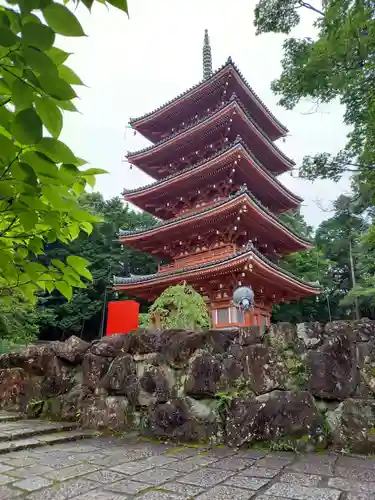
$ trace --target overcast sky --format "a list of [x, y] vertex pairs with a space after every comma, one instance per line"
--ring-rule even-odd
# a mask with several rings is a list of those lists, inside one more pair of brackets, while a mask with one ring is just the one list
[[[303, 156], [325, 151], [335, 153], [345, 144], [347, 130], [342, 123], [342, 110], [338, 103], [323, 106], [317, 113], [311, 113], [315, 107], [307, 101], [291, 112], [277, 106], [277, 97], [272, 94], [269, 83], [280, 75], [283, 35], [262, 35], [256, 37], [253, 22], [253, 10], [256, 2], [252, 0], [184, 0], [129, 0], [130, 20], [123, 12], [97, 4], [90, 15], [83, 6], [79, 8], [77, 14], [88, 37], [83, 39], [70, 38], [61, 40], [60, 47], [75, 53], [67, 62], [79, 75], [88, 87], [78, 87], [80, 114], [67, 113], [62, 139], [80, 156], [84, 158], [94, 167], [106, 169], [109, 173], [98, 178], [97, 188], [106, 198], [119, 195], [124, 187], [131, 188], [150, 182], [150, 178], [135, 168], [131, 170], [124, 160], [127, 151], [147, 146], [147, 141], [126, 128], [130, 117], [137, 117], [163, 104], [202, 79], [202, 51], [204, 28], [208, 28], [211, 42], [214, 69], [222, 65], [230, 55], [255, 91], [290, 132], [285, 142], [278, 141], [279, 147], [299, 164]], [[304, 199], [303, 212], [309, 224], [316, 225], [330, 214], [318, 209], [317, 202], [327, 208], [339, 194], [348, 190], [347, 180], [336, 183], [326, 181], [306, 182], [284, 174], [280, 178], [287, 186]], [[313, 12], [305, 11], [301, 25], [293, 32], [297, 36], [314, 36], [312, 23], [315, 18]]]

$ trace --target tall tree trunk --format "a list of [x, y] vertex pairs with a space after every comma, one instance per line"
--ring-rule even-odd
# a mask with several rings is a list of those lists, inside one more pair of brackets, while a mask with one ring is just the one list
[[[352, 288], [356, 288], [356, 280], [355, 275], [354, 260], [353, 255], [352, 240], [350, 235], [349, 237], [349, 251], [350, 267], [352, 282]], [[360, 320], [360, 314], [358, 297], [354, 297], [355, 311], [355, 316], [356, 320]]]

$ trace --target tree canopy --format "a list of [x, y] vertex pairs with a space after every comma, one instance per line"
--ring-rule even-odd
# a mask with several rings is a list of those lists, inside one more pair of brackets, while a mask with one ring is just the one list
[[324, 104], [338, 97], [345, 108], [344, 121], [351, 128], [345, 148], [334, 156], [323, 152], [313, 157], [305, 157], [300, 173], [303, 177], [313, 180], [319, 177], [337, 180], [345, 172], [357, 173], [363, 183], [375, 186], [375, 98], [374, 89], [375, 53], [374, 6], [373, 2], [341, 0], [324, 0], [322, 9], [300, 0], [260, 0], [255, 9], [255, 24], [258, 34], [271, 32], [289, 34], [300, 21], [301, 8], [310, 10], [316, 33], [316, 38], [296, 38], [292, 36], [287, 37], [283, 46], [282, 72], [279, 78], [272, 83], [272, 89], [280, 98], [280, 104], [288, 109], [294, 108], [302, 99], [307, 98]]
[[[50, 294], [55, 288], [66, 298], [72, 298], [73, 287], [85, 287], [84, 281], [93, 278], [87, 267], [87, 260], [78, 255], [64, 255], [64, 259], [55, 258], [43, 263], [39, 257], [44, 254], [45, 245], [53, 245], [57, 242], [67, 245], [83, 232], [90, 234], [98, 217], [91, 214], [79, 204], [78, 198], [88, 185], [93, 186], [95, 182], [95, 175], [105, 171], [92, 168], [82, 168], [86, 162], [70, 150], [59, 138], [63, 125], [63, 113], [77, 111], [73, 102], [77, 95], [75, 87], [83, 84], [79, 77], [66, 63], [69, 55], [56, 45], [56, 35], [75, 37], [85, 36], [83, 27], [67, 5], [48, 0], [10, 0], [0, 5], [0, 297], [11, 297], [15, 290], [29, 300], [33, 300], [36, 292], [44, 291]], [[127, 0], [108, 0], [108, 4], [127, 12]], [[89, 10], [93, 4], [93, 0], [81, 0]]]

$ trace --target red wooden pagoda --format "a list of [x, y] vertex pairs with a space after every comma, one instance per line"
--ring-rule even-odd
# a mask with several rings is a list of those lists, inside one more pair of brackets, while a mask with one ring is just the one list
[[[131, 121], [132, 128], [151, 141], [152, 145], [140, 151], [128, 153], [128, 161], [150, 175], [155, 180], [152, 184], [136, 189], [124, 191], [125, 199], [160, 219], [155, 228], [119, 232], [120, 243], [154, 255], [170, 263], [160, 266], [156, 274], [113, 279], [115, 289], [135, 297], [152, 301], [167, 287], [185, 281], [190, 284], [206, 298], [212, 314], [213, 326], [220, 327], [248, 324], [269, 324], [273, 304], [320, 293], [319, 286], [305, 282], [280, 268], [275, 262], [282, 255], [310, 248], [311, 243], [296, 234], [282, 223], [278, 215], [285, 211], [298, 208], [302, 200], [280, 183], [276, 176], [293, 168], [294, 162], [279, 150], [273, 141], [286, 135], [287, 130], [272, 114], [247, 83], [230, 58], [225, 65], [213, 73], [208, 35], [206, 30], [203, 52], [203, 81], [153, 112]], [[255, 294], [256, 306], [254, 315], [245, 317], [230, 304], [234, 288], [250, 284]]]

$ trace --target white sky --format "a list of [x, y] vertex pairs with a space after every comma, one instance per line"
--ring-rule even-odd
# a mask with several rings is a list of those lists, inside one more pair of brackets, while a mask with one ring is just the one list
[[[78, 156], [85, 158], [93, 167], [104, 168], [109, 174], [98, 177], [97, 188], [107, 198], [120, 195], [123, 188], [136, 187], [151, 181], [146, 175], [134, 168], [130, 170], [124, 159], [126, 151], [138, 149], [148, 145], [146, 140], [126, 127], [130, 117], [136, 117], [152, 110], [202, 80], [202, 47], [205, 27], [209, 30], [214, 69], [222, 65], [230, 55], [255, 91], [291, 133], [285, 142], [278, 142], [279, 147], [299, 164], [303, 156], [325, 151], [335, 153], [345, 144], [347, 130], [342, 123], [342, 109], [338, 103], [323, 106], [317, 113], [309, 114], [315, 107], [308, 101], [291, 112], [277, 106], [277, 97], [271, 93], [270, 82], [280, 74], [283, 36], [271, 34], [256, 37], [252, 19], [255, 0], [188, 0], [129, 0], [130, 20], [117, 9], [96, 5], [90, 15], [84, 7], [79, 7], [76, 13], [89, 37], [62, 39], [59, 46], [75, 54], [68, 59], [68, 65], [77, 72], [88, 87], [77, 87], [80, 98], [77, 105], [82, 114], [67, 113], [62, 138]], [[330, 215], [317, 207], [317, 199], [326, 207], [341, 193], [349, 188], [346, 180], [336, 183], [326, 181], [306, 182], [285, 174], [279, 178], [291, 189], [305, 200], [302, 209], [309, 224], [315, 225]], [[299, 27], [293, 34], [297, 36], [313, 36], [312, 23], [316, 16], [307, 10]]]

